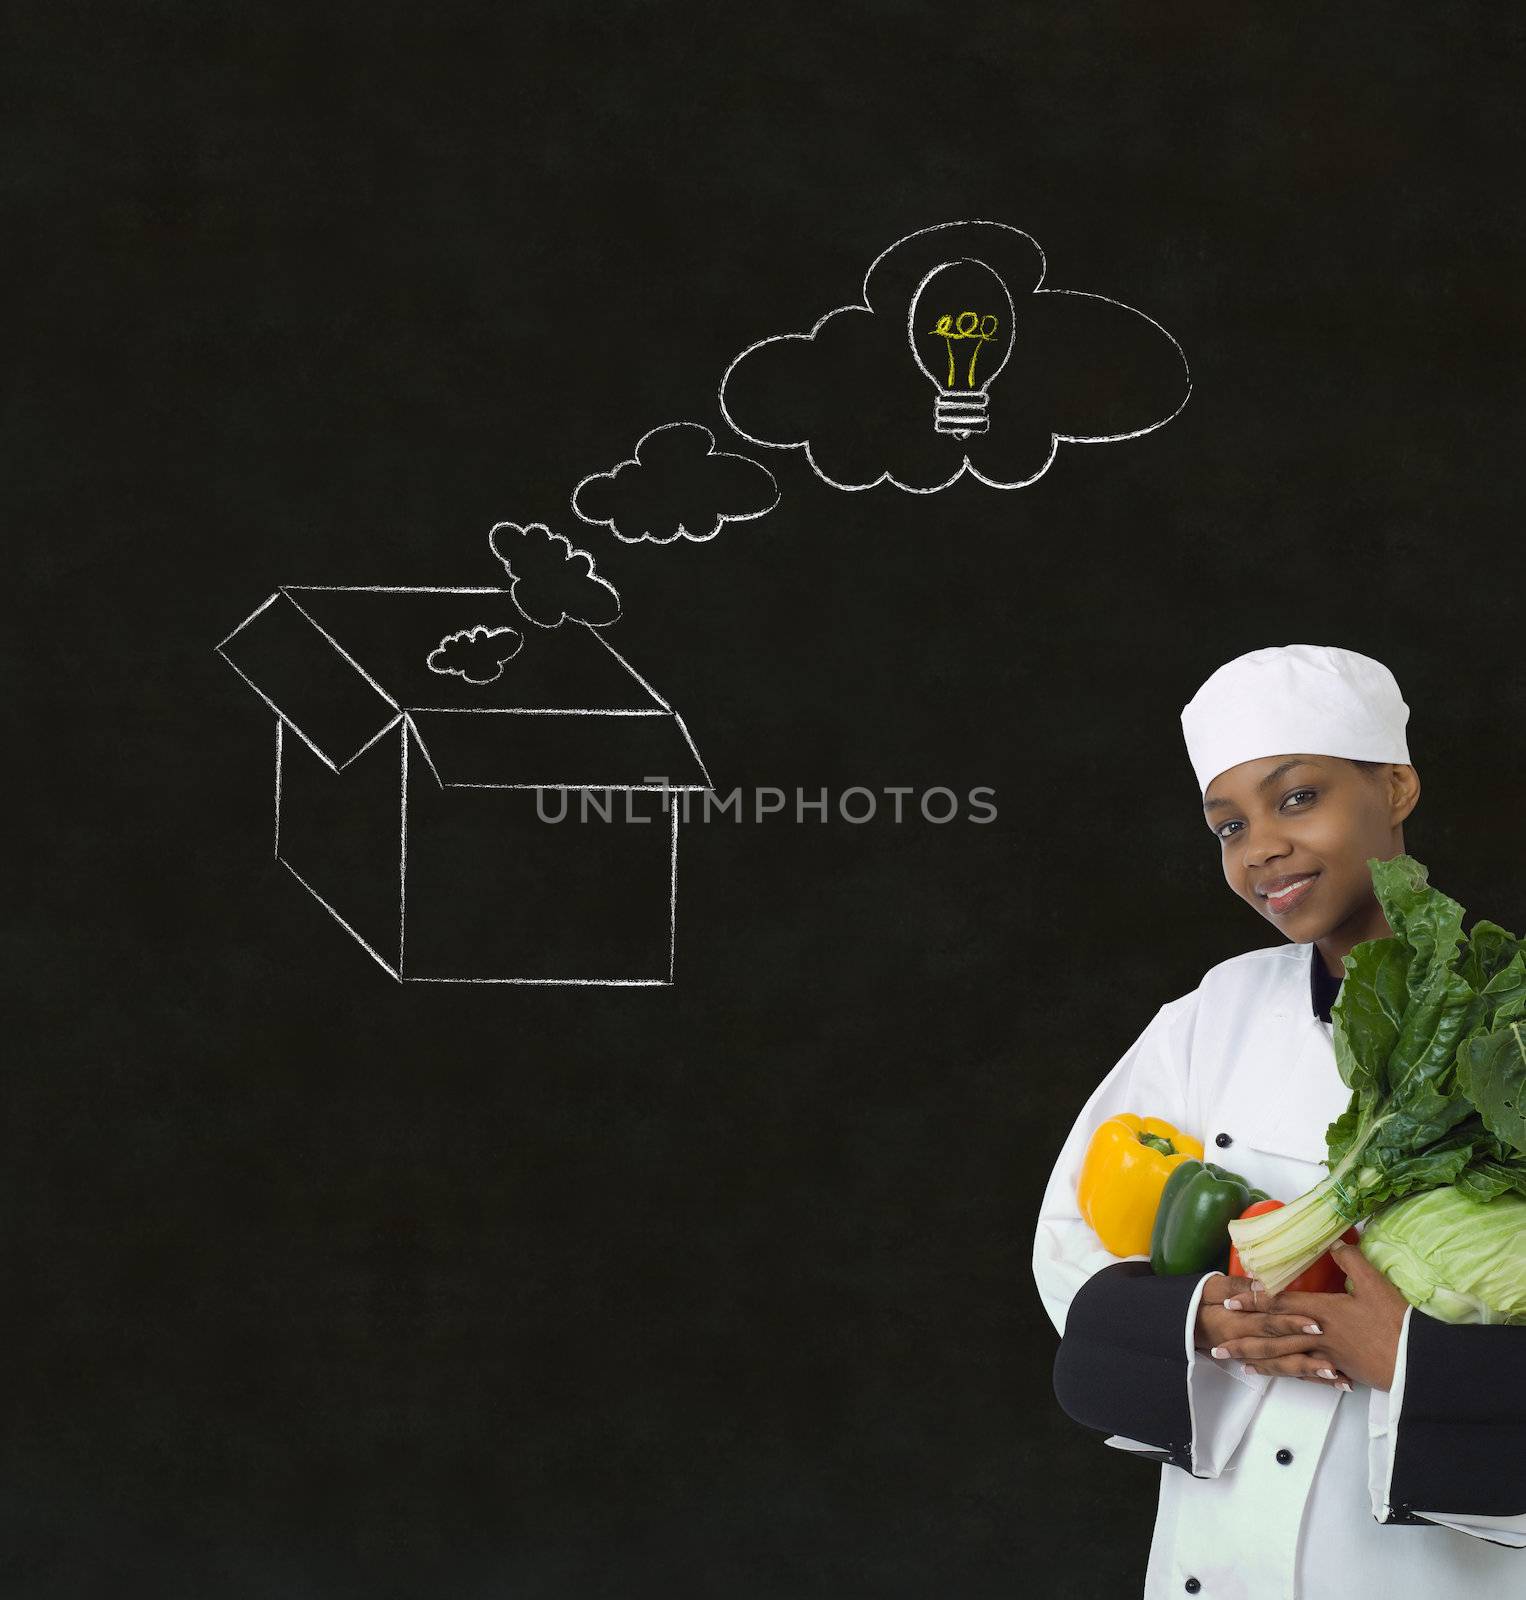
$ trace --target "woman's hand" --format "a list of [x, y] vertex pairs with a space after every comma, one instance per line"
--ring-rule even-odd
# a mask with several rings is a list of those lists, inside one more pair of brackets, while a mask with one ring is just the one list
[[1353, 1386], [1335, 1362], [1323, 1353], [1323, 1325], [1305, 1309], [1281, 1305], [1281, 1298], [1326, 1301], [1347, 1296], [1321, 1295], [1286, 1296], [1271, 1301], [1261, 1292], [1258, 1304], [1253, 1280], [1216, 1273], [1204, 1283], [1195, 1329], [1195, 1348], [1208, 1350], [1215, 1357], [1235, 1356], [1255, 1370], [1278, 1375], [1291, 1375], [1349, 1390]]
[[1244, 1360], [1251, 1370], [1272, 1375], [1289, 1375], [1329, 1382], [1331, 1372], [1386, 1391], [1392, 1384], [1400, 1334], [1409, 1303], [1356, 1246], [1337, 1242], [1331, 1254], [1350, 1280], [1348, 1293], [1285, 1293], [1269, 1298], [1253, 1279], [1248, 1293], [1230, 1297], [1242, 1308], [1223, 1311], [1219, 1315], [1233, 1319], [1291, 1316], [1318, 1331], [1305, 1336], [1301, 1350], [1280, 1339], [1231, 1333], [1217, 1342], [1229, 1355]]

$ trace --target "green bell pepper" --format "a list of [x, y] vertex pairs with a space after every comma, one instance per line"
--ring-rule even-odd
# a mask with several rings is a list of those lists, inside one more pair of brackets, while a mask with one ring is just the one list
[[1268, 1197], [1242, 1177], [1215, 1164], [1190, 1159], [1173, 1168], [1161, 1193], [1151, 1237], [1151, 1268], [1159, 1276], [1227, 1270], [1229, 1246], [1228, 1224], [1254, 1202]]

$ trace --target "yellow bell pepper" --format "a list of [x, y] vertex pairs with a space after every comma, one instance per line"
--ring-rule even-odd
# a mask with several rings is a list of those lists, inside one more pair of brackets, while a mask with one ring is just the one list
[[1111, 1253], [1120, 1256], [1149, 1254], [1154, 1220], [1161, 1193], [1171, 1172], [1186, 1159], [1203, 1159], [1202, 1141], [1182, 1133], [1161, 1119], [1124, 1113], [1105, 1120], [1094, 1132], [1085, 1157], [1078, 1186], [1079, 1211]]

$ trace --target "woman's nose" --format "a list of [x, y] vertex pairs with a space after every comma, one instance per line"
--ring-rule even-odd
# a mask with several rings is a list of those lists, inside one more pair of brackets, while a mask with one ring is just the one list
[[1290, 846], [1287, 835], [1272, 823], [1260, 824], [1247, 824], [1244, 852], [1244, 859], [1254, 867], [1289, 854]]

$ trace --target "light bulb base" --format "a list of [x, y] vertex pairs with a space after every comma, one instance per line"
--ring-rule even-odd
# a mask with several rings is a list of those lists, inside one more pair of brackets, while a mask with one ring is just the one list
[[988, 394], [980, 391], [958, 391], [938, 394], [935, 401], [934, 432], [965, 438], [975, 433], [984, 433], [989, 429]]

